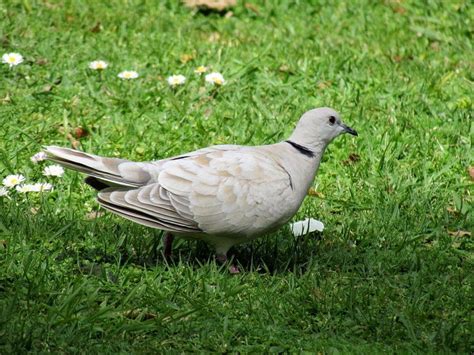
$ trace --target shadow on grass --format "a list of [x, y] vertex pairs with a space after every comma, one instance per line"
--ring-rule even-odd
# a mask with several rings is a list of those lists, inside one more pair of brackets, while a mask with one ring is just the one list
[[[137, 229], [137, 233], [129, 236], [117, 248], [115, 252], [103, 253], [104, 249], [98, 249], [94, 246], [88, 249], [83, 249], [81, 253], [83, 267], [81, 271], [90, 271], [94, 274], [102, 274], [101, 264], [116, 263], [118, 258], [121, 265], [133, 265], [145, 268], [152, 268], [158, 266], [174, 267], [179, 264], [184, 263], [193, 268], [199, 268], [207, 264], [216, 262], [213, 248], [202, 241], [188, 241], [175, 239], [172, 258], [168, 261], [163, 254], [163, 244], [162, 239], [163, 231], [149, 231], [150, 235], [146, 237], [138, 231], [142, 227], [129, 226], [128, 231]], [[270, 274], [279, 274], [289, 272], [301, 274], [307, 270], [313, 257], [318, 253], [319, 246], [324, 237], [321, 233], [310, 234], [303, 237], [295, 238], [290, 234], [282, 231], [258, 239], [254, 241], [233, 247], [228, 253], [229, 263], [237, 264], [241, 272], [254, 272]], [[60, 257], [67, 257], [66, 253]], [[345, 249], [339, 252], [347, 252]]]

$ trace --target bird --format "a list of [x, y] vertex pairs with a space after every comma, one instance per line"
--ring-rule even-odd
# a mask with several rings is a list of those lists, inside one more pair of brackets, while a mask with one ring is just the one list
[[216, 260], [224, 264], [227, 260], [227, 252], [235, 245], [250, 241], [280, 228], [296, 214], [314, 180], [326, 148], [333, 139], [344, 133], [358, 136], [358, 132], [342, 122], [340, 114], [332, 108], [322, 107], [309, 110], [302, 115], [288, 139], [274, 144], [255, 146], [229, 145], [216, 145], [161, 160], [137, 162], [119, 158], [104, 157], [68, 148], [53, 146], [44, 146], [48, 159], [66, 167], [86, 174], [85, 182], [97, 191], [97, 202], [104, 208], [120, 216], [142, 225], [165, 231], [164, 236], [164, 255], [170, 257], [173, 239], [177, 237], [192, 240], [202, 240], [214, 247]]

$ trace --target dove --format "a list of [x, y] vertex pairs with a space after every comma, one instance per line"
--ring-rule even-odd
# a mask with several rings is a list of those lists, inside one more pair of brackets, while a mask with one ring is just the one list
[[85, 182], [98, 191], [97, 200], [102, 207], [120, 216], [140, 224], [165, 231], [165, 257], [170, 255], [174, 237], [205, 241], [214, 247], [217, 261], [226, 262], [227, 252], [232, 246], [249, 241], [275, 230], [287, 223], [298, 211], [314, 179], [326, 148], [333, 139], [346, 132], [357, 137], [357, 132], [342, 122], [339, 113], [329, 107], [311, 109], [302, 115], [293, 132], [287, 140], [274, 144], [257, 146], [217, 145], [161, 160], [137, 162], [124, 159], [103, 157], [72, 149], [55, 146], [43, 147], [49, 160], [87, 175]]

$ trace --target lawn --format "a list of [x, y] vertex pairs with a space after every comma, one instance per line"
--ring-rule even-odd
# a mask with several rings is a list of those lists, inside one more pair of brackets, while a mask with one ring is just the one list
[[[10, 174], [23, 174], [29, 182], [44, 181], [54, 185], [53, 192], [21, 193], [11, 190], [9, 196], [0, 197], [0, 353], [60, 352], [311, 352], [334, 353], [474, 352], [474, 249], [473, 182], [468, 170], [473, 165], [474, 109], [474, 8], [469, 1], [263, 1], [241, 2], [227, 14], [192, 12], [177, 1], [99, 1], [8, 0], [0, 3], [0, 54], [14, 52], [24, 55], [24, 62], [16, 66], [0, 65], [0, 180]], [[331, 106], [340, 111], [344, 121], [359, 132], [359, 137], [342, 136], [328, 147], [312, 190], [293, 220], [311, 217], [324, 221], [325, 231], [294, 238], [288, 227], [231, 251], [241, 268], [240, 275], [232, 275], [214, 261], [212, 250], [202, 243], [182, 241], [175, 244], [173, 262], [166, 263], [162, 254], [161, 232], [140, 226], [99, 209], [92, 191], [77, 173], [69, 171], [62, 177], [41, 176], [47, 162], [33, 164], [29, 158], [45, 145], [73, 146], [96, 154], [140, 160], [159, 159], [215, 144], [261, 145], [287, 138], [302, 112], [317, 106]], [[219, 87], [206, 84], [203, 77], [193, 72], [200, 64], [223, 74], [227, 84]], [[169, 87], [166, 77], [182, 73], [187, 79], [184, 85]], [[88, 69], [89, 61], [103, 59], [110, 65], [103, 72]], [[126, 69], [138, 71], [138, 79], [122, 80], [116, 75]]]

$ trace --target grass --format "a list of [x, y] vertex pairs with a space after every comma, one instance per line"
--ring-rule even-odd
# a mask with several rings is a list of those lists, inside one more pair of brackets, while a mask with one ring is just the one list
[[[46, 144], [69, 145], [78, 139], [83, 150], [111, 156], [122, 156], [137, 160], [157, 159], [214, 144], [267, 144], [287, 137], [301, 113], [315, 106], [337, 107], [346, 122], [359, 131], [359, 138], [341, 137], [328, 148], [314, 185], [319, 194], [307, 197], [295, 219], [314, 216], [327, 224], [324, 233], [294, 239], [287, 228], [234, 250], [244, 272], [234, 277], [215, 264], [207, 245], [182, 241], [175, 246], [176, 261], [168, 266], [163, 260], [160, 233], [108, 214], [89, 217], [98, 209], [92, 192], [75, 172], [54, 181], [56, 191], [40, 196], [32, 194], [0, 199], [0, 353], [47, 352], [322, 352], [327, 353], [474, 352], [473, 235], [451, 233], [473, 230], [472, 185], [466, 168], [472, 166], [474, 53], [473, 48], [474, 8], [466, 1], [359, 1], [351, 3], [318, 1], [256, 1], [249, 6], [239, 2], [231, 17], [191, 12], [177, 2], [113, 1], [110, 5], [89, 1], [11, 1], [1, 3], [0, 42], [3, 52], [20, 52], [26, 61], [11, 70], [5, 65], [0, 66], [0, 177], [21, 172], [31, 181], [41, 180], [41, 166], [33, 165], [28, 158]], [[223, 73], [229, 83], [215, 92], [192, 72], [201, 63]], [[178, 72], [188, 77], [187, 84], [172, 91], [164, 78]], [[111, 65], [102, 75], [87, 69], [88, 61], [105, 58]], [[138, 70], [140, 78], [123, 82], [115, 76], [124, 69]], [[77, 126], [89, 131], [88, 136], [77, 138]]]

